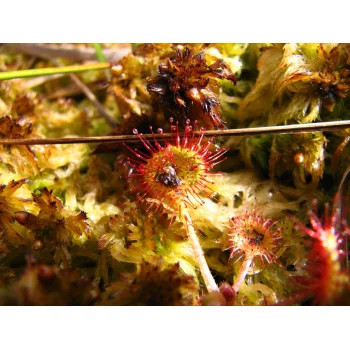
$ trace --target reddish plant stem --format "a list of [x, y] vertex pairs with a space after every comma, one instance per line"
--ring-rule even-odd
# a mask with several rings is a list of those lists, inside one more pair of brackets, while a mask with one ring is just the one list
[[235, 282], [232, 287], [236, 293], [238, 292], [242, 285], [242, 284], [244, 281], [252, 262], [253, 258], [249, 256], [246, 256], [244, 260], [242, 265], [240, 269], [236, 279]]
[[219, 289], [214, 279], [208, 266], [202, 249], [198, 238], [194, 228], [192, 222], [191, 218], [186, 208], [181, 208], [184, 220], [184, 224], [192, 247], [195, 258], [201, 273], [203, 279], [207, 289], [209, 293], [212, 292], [219, 292]]

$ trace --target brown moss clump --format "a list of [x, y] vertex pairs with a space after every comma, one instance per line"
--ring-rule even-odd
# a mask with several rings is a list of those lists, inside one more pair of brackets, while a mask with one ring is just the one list
[[87, 277], [83, 275], [77, 270], [65, 269], [61, 269], [57, 266], [37, 265], [29, 262], [28, 266], [18, 281], [13, 284], [7, 291], [0, 291], [0, 305], [40, 306], [66, 306], [91, 305], [97, 300], [99, 293], [97, 286]]
[[36, 116], [36, 107], [39, 106], [40, 100], [40, 98], [35, 93], [23, 92], [22, 92], [17, 94], [12, 104], [11, 111], [11, 115], [17, 117], [22, 117], [29, 118], [31, 122], [36, 121], [37, 117]]
[[220, 104], [218, 96], [218, 84], [216, 79], [224, 79], [229, 80], [236, 84], [237, 80], [226, 63], [222, 60], [218, 60], [209, 66], [206, 62], [204, 50], [196, 54], [187, 47], [181, 46], [177, 48], [174, 56], [159, 65], [156, 77], [149, 78], [147, 88], [152, 98], [153, 106], [155, 110], [163, 110], [165, 114], [170, 117], [175, 116], [182, 120], [187, 118], [192, 119], [197, 119], [202, 126], [218, 128], [226, 128], [221, 119]]
[[183, 274], [180, 270], [179, 264], [164, 267], [160, 259], [155, 264], [147, 263], [143, 263], [139, 265], [136, 273], [126, 273], [121, 275], [121, 280], [110, 285], [102, 295], [102, 305], [115, 305], [126, 306], [130, 305], [139, 306], [188, 306], [193, 305], [198, 295], [198, 286], [193, 277]]
[[24, 209], [24, 204], [32, 200], [22, 198], [17, 196], [16, 192], [21, 186], [27, 182], [24, 178], [18, 182], [13, 180], [6, 185], [0, 185], [0, 230], [5, 241], [14, 244], [19, 244], [23, 243], [23, 239], [17, 232], [13, 225], [15, 221], [15, 212], [20, 209]]
[[32, 248], [39, 251], [43, 249], [45, 253], [53, 254], [54, 262], [61, 263], [66, 267], [70, 265], [71, 256], [68, 249], [74, 244], [81, 244], [88, 239], [91, 233], [91, 229], [87, 221], [87, 217], [85, 213], [81, 212], [77, 215], [72, 215], [72, 213], [66, 209], [60, 199], [56, 197], [48, 189], [43, 189], [39, 195], [33, 193], [33, 200], [39, 208], [39, 214], [35, 215], [25, 211], [19, 211], [15, 213], [16, 220], [22, 225], [31, 230], [32, 234]]
[[[33, 176], [39, 173], [39, 169], [35, 157], [34, 153], [28, 145], [0, 145], [0, 160], [5, 163], [9, 170], [14, 173], [19, 174], [23, 177]], [[11, 118], [10, 116], [6, 116], [0, 119], [0, 138], [19, 139], [24, 139], [32, 137], [32, 125], [26, 117], [16, 118]]]

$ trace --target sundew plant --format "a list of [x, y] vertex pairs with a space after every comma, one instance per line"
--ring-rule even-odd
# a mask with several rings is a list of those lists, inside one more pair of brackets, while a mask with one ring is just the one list
[[[200, 306], [327, 305], [350, 305], [349, 253], [348, 249], [350, 128], [318, 128], [325, 123], [341, 124], [350, 119], [350, 44], [172, 44], [1, 44], [0, 49], [0, 305]], [[289, 131], [278, 132], [274, 127], [286, 127]], [[263, 128], [261, 133], [251, 133], [255, 128]]]

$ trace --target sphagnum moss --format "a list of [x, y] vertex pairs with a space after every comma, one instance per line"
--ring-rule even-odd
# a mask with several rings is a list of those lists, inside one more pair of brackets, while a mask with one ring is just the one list
[[[341, 250], [347, 250], [343, 224], [329, 225], [332, 220], [339, 223], [346, 217], [347, 192], [342, 191], [341, 211], [336, 211], [321, 225], [315, 214], [311, 215], [311, 227], [296, 229], [286, 214], [291, 213], [303, 224], [308, 223], [307, 203], [317, 197], [321, 203], [332, 200], [342, 177], [336, 163], [342, 163], [342, 172], [349, 155], [348, 132], [309, 133], [298, 136], [281, 135], [230, 139], [230, 152], [203, 137], [200, 131], [194, 134], [194, 120], [207, 128], [242, 127], [349, 119], [349, 44], [175, 44], [144, 44], [136, 47], [131, 54], [117, 62], [97, 67], [110, 67], [112, 80], [107, 82], [103, 71], [89, 71], [79, 74], [79, 79], [93, 91], [100, 103], [118, 124], [113, 131], [90, 102], [69, 79], [46, 76], [27, 80], [20, 79], [0, 81], [0, 133], [2, 138], [38, 138], [114, 134], [130, 134], [135, 127], [138, 131], [142, 149], [133, 151], [126, 161], [125, 148], [106, 144], [95, 151], [87, 145], [4, 146], [0, 148], [0, 182], [2, 191], [0, 209], [0, 301], [5, 304], [110, 305], [160, 304], [177, 305], [259, 305], [303, 302], [311, 296], [315, 304], [347, 304], [349, 274]], [[53, 62], [28, 55], [0, 53], [0, 68], [2, 77], [19, 77], [20, 69], [30, 76], [39, 72], [27, 68], [48, 68], [51, 73], [67, 67], [51, 68]], [[142, 138], [149, 126], [165, 129], [169, 116], [175, 119], [172, 141], [150, 142]], [[212, 166], [223, 159], [224, 152], [229, 161], [219, 165], [226, 175], [213, 177]], [[197, 288], [196, 269], [199, 265], [207, 287]], [[244, 269], [230, 257], [230, 249], [247, 261]], [[311, 232], [326, 232], [327, 239], [308, 237]], [[225, 227], [229, 221], [231, 226], [228, 237]], [[340, 234], [345, 242], [336, 242]], [[70, 273], [70, 268], [77, 268], [78, 272]], [[109, 150], [113, 155], [100, 154]], [[106, 84], [111, 94], [106, 96]], [[246, 221], [246, 231], [240, 229]]]

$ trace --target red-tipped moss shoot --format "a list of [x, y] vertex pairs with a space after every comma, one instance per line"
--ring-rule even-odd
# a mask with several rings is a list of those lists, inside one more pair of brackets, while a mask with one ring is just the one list
[[235, 292], [238, 292], [243, 283], [251, 265], [255, 259], [258, 259], [262, 266], [265, 262], [270, 263], [276, 260], [276, 253], [282, 246], [282, 229], [274, 227], [277, 222], [259, 215], [255, 210], [236, 217], [230, 220], [228, 244], [231, 251], [230, 258], [236, 258], [235, 262], [243, 258], [244, 258], [243, 262], [235, 281], [233, 288]]
[[[189, 207], [196, 208], [204, 203], [200, 195], [210, 196], [213, 192], [209, 186], [214, 183], [208, 178], [214, 175], [219, 175], [219, 173], [210, 173], [213, 166], [223, 161], [222, 157], [228, 150], [213, 146], [214, 139], [204, 139], [203, 129], [196, 133], [196, 123], [192, 127], [188, 119], [183, 137], [179, 135], [178, 124], [174, 125], [171, 117], [171, 128], [172, 138], [168, 141], [164, 139], [161, 145], [154, 136], [153, 144], [147, 140], [136, 130], [134, 130], [147, 151], [135, 150], [125, 145], [137, 158], [128, 158], [128, 163], [133, 170], [132, 176], [139, 178], [139, 185], [134, 188], [137, 193], [138, 201], [148, 201], [148, 212], [154, 213], [162, 208], [172, 214], [171, 221], [177, 216], [182, 220], [186, 228], [200, 270], [208, 291], [219, 290], [208, 267], [187, 209]], [[158, 133], [162, 133], [162, 129], [158, 129]]]

